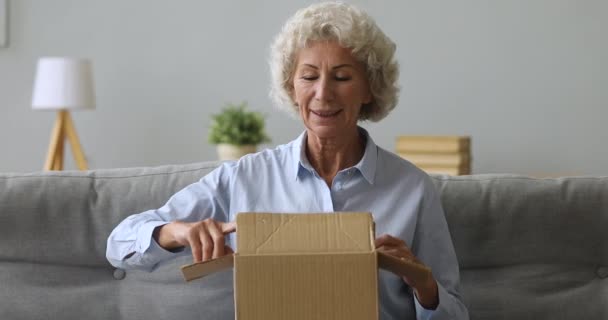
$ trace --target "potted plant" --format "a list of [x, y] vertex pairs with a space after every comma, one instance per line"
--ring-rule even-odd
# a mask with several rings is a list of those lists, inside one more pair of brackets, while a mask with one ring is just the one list
[[230, 104], [223, 108], [220, 113], [212, 115], [212, 123], [209, 136], [209, 142], [217, 145], [217, 149], [220, 160], [235, 160], [246, 154], [256, 152], [258, 144], [271, 141], [265, 132], [265, 123], [263, 115], [258, 112], [246, 110], [246, 101], [238, 105]]

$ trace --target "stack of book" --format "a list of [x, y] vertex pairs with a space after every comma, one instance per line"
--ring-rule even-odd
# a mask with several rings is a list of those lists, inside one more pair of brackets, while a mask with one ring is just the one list
[[428, 173], [433, 173], [453, 175], [463, 175], [471, 173], [471, 159], [470, 136], [398, 136], [396, 143], [396, 150], [397, 154], [411, 162]]

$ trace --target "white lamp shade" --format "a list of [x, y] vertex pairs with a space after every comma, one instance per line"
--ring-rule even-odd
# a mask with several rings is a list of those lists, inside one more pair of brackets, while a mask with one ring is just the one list
[[58, 57], [45, 57], [38, 60], [37, 68], [33, 92], [32, 105], [33, 109], [45, 110], [68, 109], [95, 109], [95, 96], [93, 83], [92, 64], [90, 60]]

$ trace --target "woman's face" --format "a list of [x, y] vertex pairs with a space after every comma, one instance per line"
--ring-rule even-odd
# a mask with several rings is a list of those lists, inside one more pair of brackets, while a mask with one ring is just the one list
[[371, 93], [363, 64], [355, 60], [349, 49], [340, 46], [337, 42], [329, 41], [315, 41], [298, 52], [293, 80], [293, 98], [299, 107], [300, 114], [308, 131], [316, 135], [320, 138], [331, 138], [343, 135], [352, 135], [356, 130], [360, 110], [363, 104], [371, 103]]

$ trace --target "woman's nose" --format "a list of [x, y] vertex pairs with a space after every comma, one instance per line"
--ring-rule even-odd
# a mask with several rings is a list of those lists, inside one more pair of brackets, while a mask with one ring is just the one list
[[331, 82], [328, 78], [329, 77], [321, 77], [317, 83], [316, 89], [315, 92], [315, 98], [319, 101], [332, 101], [334, 98], [334, 91], [333, 86]]

